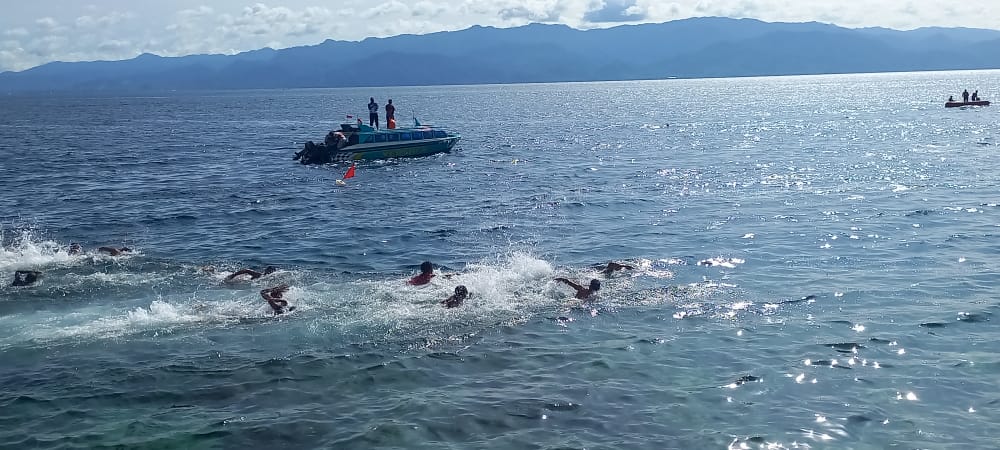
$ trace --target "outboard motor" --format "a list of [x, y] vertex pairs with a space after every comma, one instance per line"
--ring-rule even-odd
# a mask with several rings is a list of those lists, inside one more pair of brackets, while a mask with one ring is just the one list
[[332, 162], [332, 156], [333, 150], [328, 146], [324, 144], [316, 144], [309, 140], [305, 145], [302, 151], [298, 152], [293, 159], [301, 161], [299, 162], [304, 165], [313, 164], [327, 164]]

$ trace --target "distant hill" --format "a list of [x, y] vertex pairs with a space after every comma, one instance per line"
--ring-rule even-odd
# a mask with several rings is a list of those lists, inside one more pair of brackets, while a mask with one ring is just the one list
[[926, 28], [904, 31], [876, 28], [849, 29], [822, 23], [769, 23], [751, 19], [695, 18], [656, 24], [629, 25], [583, 31], [560, 25], [535, 24], [505, 29], [477, 26], [460, 31], [366, 39], [358, 42], [328, 40], [320, 44], [279, 50], [263, 49], [232, 55], [197, 55], [167, 58], [146, 53], [130, 60], [68, 63], [54, 62], [20, 72], [0, 72], [0, 92], [53, 91], [126, 91], [464, 84], [652, 79], [671, 77], [710, 77], [1000, 68], [1000, 31], [962, 28]]

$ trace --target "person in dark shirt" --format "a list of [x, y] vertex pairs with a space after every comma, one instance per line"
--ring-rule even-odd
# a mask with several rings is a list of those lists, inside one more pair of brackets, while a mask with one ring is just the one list
[[28, 286], [34, 284], [41, 277], [42, 273], [38, 271], [22, 270], [17, 270], [14, 274], [14, 279], [10, 286]]
[[963, 90], [962, 96], [963, 98], [963, 102], [967, 103], [969, 100], [969, 94], [967, 90]]
[[[288, 284], [282, 284], [271, 288], [261, 290], [260, 294], [268, 303], [273, 310], [275, 315], [285, 314], [288, 302], [282, 298], [290, 287]], [[287, 312], [294, 311], [294, 307], [288, 307]]]
[[392, 99], [388, 99], [387, 103], [385, 107], [387, 128], [390, 129], [395, 129], [396, 125], [394, 113], [396, 109], [392, 103]]
[[425, 261], [420, 265], [421, 273], [411, 278], [408, 282], [408, 284], [416, 286], [423, 285], [429, 283], [434, 276], [433, 269], [433, 264], [429, 261]]
[[116, 248], [107, 246], [103, 246], [98, 248], [98, 252], [102, 252], [107, 253], [111, 256], [118, 256], [123, 253], [127, 253], [133, 251], [127, 247]]
[[606, 276], [611, 276], [614, 272], [622, 270], [634, 270], [634, 267], [630, 265], [613, 262], [608, 262], [601, 272]]
[[468, 296], [468, 292], [467, 288], [463, 285], [459, 285], [454, 289], [454, 294], [449, 297], [441, 302], [446, 308], [454, 308], [462, 305], [464, 301]]
[[584, 287], [576, 283], [565, 278], [556, 278], [553, 280], [562, 282], [570, 286], [576, 290], [575, 298], [583, 300], [587, 299], [600, 290], [601, 284], [599, 280], [593, 278], [590, 282], [589, 287]]
[[278, 269], [272, 266], [267, 266], [261, 273], [252, 269], [242, 269], [231, 274], [223, 280], [227, 282], [233, 281], [237, 277], [244, 276], [249, 276], [252, 281], [266, 275], [273, 273]]

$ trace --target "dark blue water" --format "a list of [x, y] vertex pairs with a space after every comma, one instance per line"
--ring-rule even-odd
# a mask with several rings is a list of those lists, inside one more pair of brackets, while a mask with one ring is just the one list
[[[999, 260], [1000, 117], [994, 108], [944, 109], [946, 95], [977, 88], [989, 100], [1000, 84], [1000, 72], [929, 73], [536, 85], [172, 93], [158, 97], [8, 97], [0, 99], [0, 276], [0, 447], [7, 448], [817, 448], [993, 448], [1000, 433]], [[415, 117], [463, 134], [455, 152], [432, 157], [358, 164], [356, 177], [337, 187], [347, 166], [305, 167], [290, 159], [306, 140], [318, 140], [347, 114], [359, 115], [369, 97], [393, 98], [399, 118]], [[294, 312], [276, 319], [257, 291], [286, 282]], [[583, 303], [553, 277], [604, 282], [597, 299]], [[422, 260], [432, 260], [443, 275], [421, 288], [404, 284]], [[259, 280], [224, 284], [223, 278], [241, 267], [281, 269]], [[42, 281], [31, 287], [7, 287], [16, 269], [43, 271]], [[472, 294], [461, 308], [443, 309], [438, 303], [462, 283]], [[636, 266], [607, 278], [593, 267], [611, 259]], [[101, 245], [128, 246], [136, 251], [115, 258], [95, 251]], [[71, 241], [85, 246], [81, 256], [65, 253]]]

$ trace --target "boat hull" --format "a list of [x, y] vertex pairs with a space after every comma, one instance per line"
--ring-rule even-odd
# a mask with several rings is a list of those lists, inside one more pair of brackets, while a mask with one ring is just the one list
[[389, 145], [376, 145], [362, 149], [362, 145], [348, 147], [336, 152], [335, 161], [380, 160], [394, 158], [423, 157], [441, 153], [450, 152], [460, 137], [448, 137], [416, 141], [393, 143]]
[[945, 105], [946, 108], [958, 107], [975, 106], [989, 106], [991, 102], [987, 101], [981, 100], [980, 101], [958, 102], [946, 102]]
[[395, 158], [412, 158], [429, 156], [440, 153], [450, 152], [459, 140], [460, 136], [450, 135], [446, 137], [400, 142], [372, 143], [347, 146], [339, 150], [324, 143], [316, 144], [309, 142], [302, 151], [295, 155], [302, 164], [325, 164], [350, 161], [373, 160], [381, 160]]

